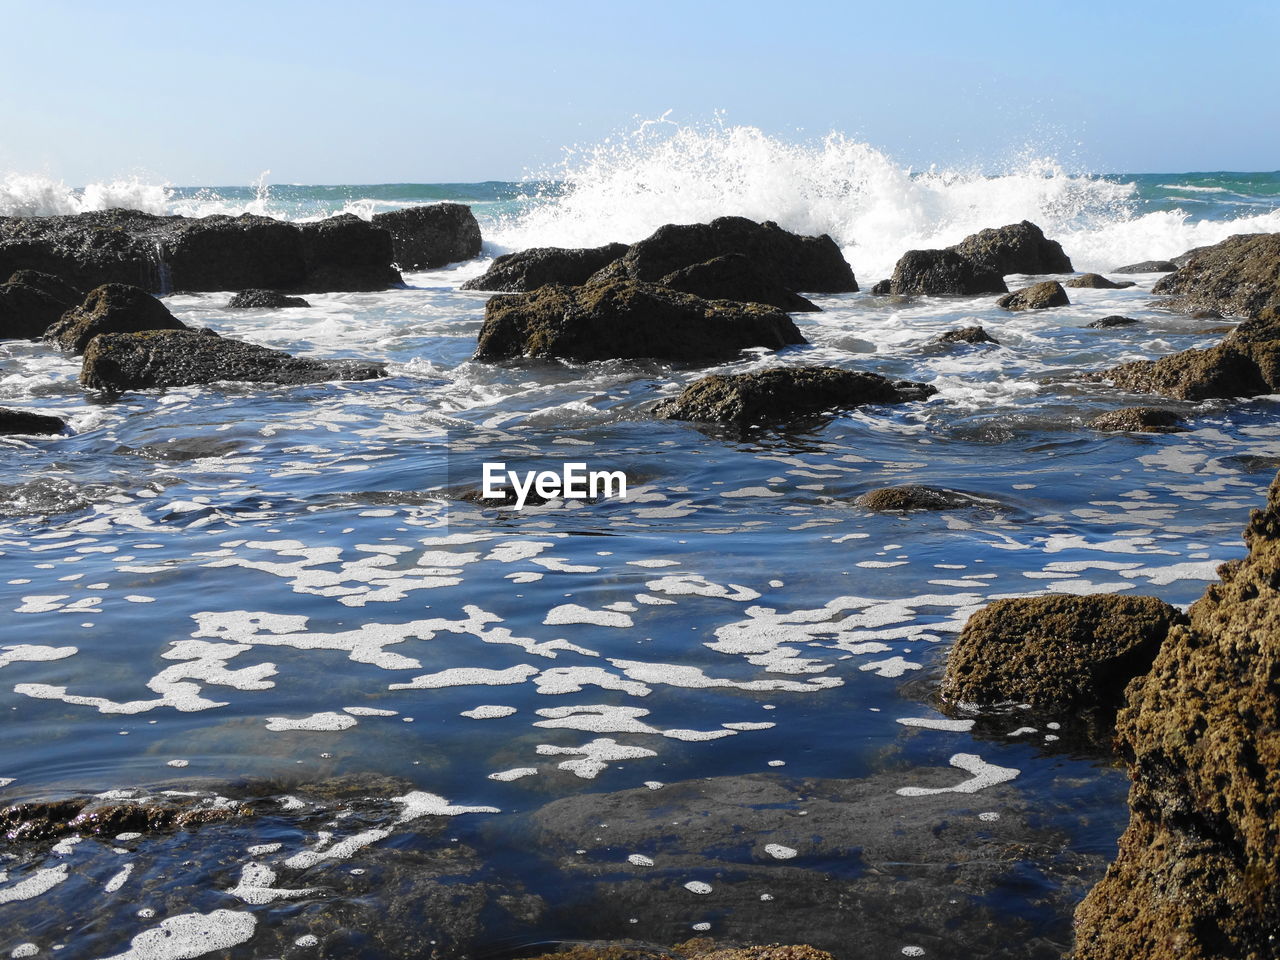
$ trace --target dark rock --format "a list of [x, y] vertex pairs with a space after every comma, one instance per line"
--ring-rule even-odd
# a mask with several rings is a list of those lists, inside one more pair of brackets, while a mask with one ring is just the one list
[[892, 294], [892, 279], [885, 278], [873, 285], [870, 292], [874, 295], [883, 296]]
[[830, 236], [809, 237], [794, 234], [771, 222], [759, 223], [743, 217], [720, 217], [707, 224], [664, 225], [648, 238], [632, 245], [623, 257], [628, 276], [653, 284], [677, 270], [732, 253], [743, 254], [762, 269], [767, 270], [788, 290], [829, 293], [856, 292], [858, 288], [853, 271]]
[[1036, 310], [1070, 305], [1070, 301], [1062, 285], [1056, 281], [1044, 281], [1008, 294], [997, 301], [997, 305], [1009, 311]]
[[722, 256], [672, 272], [661, 279], [659, 285], [711, 300], [731, 300], [765, 304], [789, 312], [812, 312], [820, 309], [809, 300], [787, 289], [766, 269], [756, 264], [746, 255], [734, 253]]
[[1219, 311], [1215, 309], [1203, 309], [1192, 312], [1190, 318], [1201, 320], [1216, 320], [1223, 319], [1223, 314]]
[[1131, 685], [1116, 725], [1116, 742], [1132, 779], [1129, 826], [1120, 840], [1118, 857], [1077, 910], [1075, 956], [1081, 960], [1148, 960], [1155, 957], [1181, 957], [1189, 960], [1275, 958], [1280, 924], [1280, 703], [1280, 485], [1273, 484], [1264, 510], [1254, 512], [1245, 534], [1248, 557], [1219, 567], [1221, 582], [1210, 586], [1190, 610], [1190, 623], [1171, 628], [1149, 672]]
[[1093, 273], [1087, 273], [1064, 282], [1064, 286], [1070, 288], [1119, 289], [1131, 287], [1137, 285], [1132, 281], [1113, 281], [1099, 274]]
[[942, 511], [981, 507], [990, 508], [997, 505], [996, 501], [982, 498], [958, 491], [919, 485], [902, 485], [875, 489], [859, 496], [854, 503], [868, 509], [878, 511], [902, 511], [919, 510]]
[[35, 286], [11, 281], [0, 286], [0, 339], [37, 339], [43, 336], [49, 327], [57, 321], [68, 308], [64, 301]]
[[668, 948], [635, 941], [608, 941], [592, 943], [566, 943], [553, 952], [541, 954], [531, 960], [834, 960], [831, 954], [808, 945], [722, 945], [709, 938], [695, 938]]
[[67, 426], [61, 418], [0, 406], [0, 435], [23, 434], [56, 434], [62, 432]]
[[174, 317], [163, 303], [140, 288], [129, 284], [109, 283], [91, 290], [81, 305], [66, 312], [60, 320], [48, 329], [46, 337], [72, 353], [82, 353], [94, 336], [105, 333], [132, 333], [151, 330], [187, 330], [187, 326]]
[[1158, 280], [1152, 292], [1170, 298], [1163, 304], [1186, 313], [1202, 310], [1217, 310], [1224, 314], [1253, 319], [1280, 319], [1280, 233], [1236, 235], [1216, 245], [1198, 250], [1175, 272]]
[[178, 829], [193, 829], [200, 826], [253, 815], [253, 808], [245, 806], [200, 807], [190, 802], [110, 802], [89, 796], [55, 800], [24, 802], [0, 809], [0, 834], [12, 843], [47, 840], [74, 835], [114, 837], [123, 832], [147, 833]]
[[1176, 257], [1172, 258], [1169, 262], [1173, 264], [1175, 268], [1179, 268], [1183, 266], [1198, 254], [1205, 250], [1209, 249], [1211, 245], [1205, 245], [1191, 249]]
[[403, 270], [433, 269], [452, 263], [471, 259], [479, 255], [482, 241], [480, 227], [469, 206], [456, 203], [438, 203], [429, 205], [410, 207], [373, 216], [372, 222], [374, 226], [388, 231], [392, 236], [394, 261]]
[[1102, 431], [1162, 433], [1185, 432], [1184, 419], [1173, 411], [1148, 407], [1130, 407], [1107, 412], [1095, 417], [1088, 422], [1088, 426], [1096, 430]]
[[1086, 325], [1088, 328], [1103, 329], [1136, 325], [1140, 322], [1135, 319], [1117, 315], [1111, 315], [1091, 322]]
[[1007, 287], [1000, 273], [986, 265], [964, 256], [952, 249], [944, 250], [910, 250], [899, 259], [886, 289], [877, 288], [876, 292], [900, 295], [970, 295], [1007, 292]]
[[936, 393], [936, 388], [925, 384], [905, 381], [892, 381], [876, 374], [825, 367], [774, 368], [756, 373], [707, 376], [687, 386], [679, 396], [661, 401], [654, 409], [655, 416], [666, 419], [729, 423], [740, 426], [872, 403], [896, 403], [924, 399]]
[[1148, 260], [1115, 268], [1109, 272], [1121, 274], [1159, 273], [1170, 272], [1177, 269], [1178, 265], [1172, 261], [1162, 260]]
[[507, 292], [529, 292], [551, 283], [579, 286], [586, 283], [595, 273], [621, 257], [628, 249], [625, 244], [613, 243], [599, 247], [570, 249], [553, 247], [533, 248], [497, 257], [483, 275], [463, 283], [460, 289]]
[[248, 289], [234, 295], [227, 305], [228, 309], [273, 309], [310, 307], [309, 302], [302, 298], [289, 296], [273, 290], [255, 289]]
[[67, 309], [77, 305], [83, 300], [84, 293], [58, 276], [32, 269], [21, 269], [14, 272], [8, 279], [7, 283], [22, 284], [39, 289], [63, 303]]
[[949, 248], [963, 256], [983, 265], [999, 275], [1021, 274], [1071, 273], [1074, 268], [1058, 242], [1046, 238], [1040, 227], [1025, 219], [1019, 223], [981, 230]]
[[946, 331], [937, 338], [938, 342], [950, 344], [961, 343], [978, 344], [987, 343], [999, 345], [999, 341], [989, 335], [982, 326], [972, 326]]
[[1136, 392], [1155, 393], [1179, 399], [1196, 401], [1217, 398], [1248, 397], [1270, 394], [1280, 389], [1280, 339], [1261, 342], [1239, 342], [1229, 337], [1225, 342], [1209, 349], [1191, 349], [1154, 360], [1133, 361], [1110, 369], [1100, 376], [1119, 387]]
[[54, 274], [80, 289], [90, 289], [109, 282], [130, 283], [158, 293], [170, 290], [209, 291], [261, 288], [307, 291], [382, 289], [400, 281], [393, 267], [391, 234], [351, 215], [308, 224], [295, 224], [253, 215], [189, 218], [115, 209], [67, 216], [15, 218], [0, 218], [0, 273], [27, 268]]
[[154, 330], [140, 333], [112, 333], [96, 336], [85, 351], [80, 381], [84, 387], [111, 391], [182, 386], [227, 381], [291, 385], [336, 380], [365, 380], [385, 375], [381, 364], [350, 360], [322, 361], [299, 357], [241, 341], [220, 337], [210, 331]]
[[709, 300], [650, 284], [620, 280], [575, 287], [550, 284], [530, 293], [495, 296], [488, 301], [475, 360], [494, 361], [523, 357], [556, 358], [579, 361], [645, 358], [685, 361], [728, 359], [750, 346], [774, 349], [806, 342], [787, 314], [761, 305]]
[[1107, 595], [1080, 596], [1060, 595], [996, 600], [973, 615], [951, 648], [940, 694], [951, 703], [989, 705], [1026, 703], [1044, 709], [1113, 711], [1120, 705], [1127, 682], [1148, 670], [1171, 624], [1187, 622], [1179, 610], [1154, 597]]

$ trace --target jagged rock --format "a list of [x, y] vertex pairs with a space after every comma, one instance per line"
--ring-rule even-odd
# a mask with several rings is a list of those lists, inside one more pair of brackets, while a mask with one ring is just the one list
[[599, 247], [570, 249], [553, 247], [533, 248], [497, 257], [483, 275], [463, 283], [460, 289], [507, 292], [529, 292], [551, 283], [579, 286], [586, 283], [595, 273], [621, 257], [629, 249], [625, 244], [613, 243]]
[[898, 403], [926, 398], [936, 393], [936, 388], [922, 383], [890, 380], [877, 374], [826, 367], [774, 368], [756, 373], [708, 376], [693, 382], [679, 396], [661, 401], [654, 409], [655, 416], [666, 419], [729, 423], [740, 426], [872, 403]]
[[680, 269], [660, 278], [659, 285], [699, 296], [705, 299], [730, 300], [765, 304], [789, 312], [812, 312], [821, 309], [809, 300], [787, 289], [767, 269], [755, 264], [747, 255], [732, 253]]
[[875, 489], [859, 496], [854, 503], [868, 509], [878, 511], [902, 511], [919, 510], [942, 511], [982, 507], [989, 508], [997, 505], [996, 501], [978, 497], [963, 492], [920, 485], [901, 485]]
[[32, 269], [21, 269], [14, 272], [6, 283], [23, 284], [43, 291], [64, 304], [67, 309], [79, 304], [85, 296], [83, 292], [58, 276]]
[[27, 268], [54, 274], [81, 290], [112, 282], [129, 283], [157, 293], [169, 290], [210, 291], [250, 288], [268, 288], [298, 291], [378, 290], [401, 281], [393, 267], [391, 234], [349, 214], [309, 224], [295, 224], [254, 215], [203, 217], [158, 216], [135, 211], [115, 209], [66, 216], [0, 218], [0, 273]]
[[0, 407], [0, 435], [23, 434], [58, 434], [67, 426], [61, 418], [7, 407]]
[[579, 361], [644, 358], [691, 361], [732, 358], [746, 347], [778, 348], [807, 342], [786, 313], [762, 305], [704, 299], [647, 283], [620, 280], [580, 286], [548, 285], [527, 294], [498, 295], [488, 301], [475, 360], [494, 361], [523, 357], [558, 358]]
[[1088, 328], [1103, 329], [1136, 325], [1140, 322], [1135, 319], [1126, 317], [1119, 315], [1111, 315], [1091, 322], [1086, 325]]
[[964, 256], [952, 249], [942, 250], [910, 250], [897, 261], [893, 275], [884, 286], [878, 285], [873, 292], [880, 294], [911, 295], [973, 295], [987, 293], [1005, 293], [1008, 289], [1000, 273], [986, 265]]
[[1070, 305], [1070, 301], [1061, 284], [1056, 281], [1045, 281], [1010, 293], [998, 300], [997, 305], [1009, 311], [1036, 310]]
[[310, 307], [310, 303], [301, 297], [291, 297], [274, 290], [248, 289], [234, 295], [227, 305], [228, 309], [273, 309]]
[[1202, 251], [1209, 249], [1213, 245], [1203, 245], [1189, 250], [1173, 258], [1168, 262], [1173, 264], [1175, 268], [1179, 268], [1183, 266]]
[[110, 333], [97, 335], [86, 348], [79, 382], [85, 387], [110, 391], [183, 386], [226, 381], [281, 384], [297, 384], [339, 380], [365, 380], [385, 375], [383, 365], [346, 359], [325, 361], [295, 357], [280, 351], [216, 335], [212, 331], [154, 330], [140, 333]]
[[1113, 281], [1099, 274], [1093, 273], [1086, 273], [1065, 282], [1064, 287], [1071, 288], [1118, 289], [1133, 287], [1137, 284], [1132, 281]]
[[1172, 261], [1162, 260], [1149, 260], [1118, 267], [1109, 272], [1121, 274], [1132, 274], [1164, 272], [1170, 272], [1177, 269], [1178, 265]]
[[1250, 397], [1273, 393], [1280, 389], [1280, 339], [1261, 342], [1238, 341], [1232, 336], [1223, 343], [1208, 349], [1191, 349], [1154, 360], [1133, 361], [1110, 369], [1100, 376], [1119, 387], [1136, 392], [1155, 393], [1179, 399], [1196, 401], [1217, 398]]
[[981, 230], [949, 248], [963, 256], [985, 266], [999, 275], [1023, 274], [1071, 273], [1074, 268], [1058, 242], [1046, 238], [1040, 227], [1025, 219], [1019, 223]]
[[1191, 960], [1270, 960], [1280, 954], [1280, 714], [1280, 485], [1273, 482], [1265, 509], [1254, 513], [1245, 533], [1248, 557], [1219, 567], [1221, 582], [1210, 586], [1190, 610], [1190, 623], [1171, 628], [1149, 672], [1129, 686], [1126, 705], [1117, 718], [1116, 743], [1132, 777], [1129, 827], [1120, 839], [1118, 858], [1076, 911], [1076, 960], [1147, 960], [1160, 956]]
[[163, 303], [140, 288], [129, 284], [109, 283], [91, 290], [81, 305], [66, 312], [58, 322], [49, 328], [44, 336], [71, 353], [82, 353], [95, 336], [105, 333], [132, 333], [151, 330], [187, 330], [187, 326], [173, 316]]
[[1185, 432], [1184, 419], [1173, 411], [1148, 407], [1129, 407], [1103, 413], [1090, 420], [1087, 426], [1100, 431], [1164, 433]]
[[40, 288], [24, 283], [11, 281], [0, 286], [0, 339], [37, 339], [43, 336], [49, 327], [57, 321], [68, 308], [64, 301]]
[[1199, 249], [1175, 272], [1158, 280], [1152, 293], [1169, 297], [1163, 304], [1186, 313], [1202, 310], [1217, 310], [1225, 314], [1247, 318], [1280, 319], [1280, 233], [1236, 235], [1212, 247]]
[[1059, 595], [996, 600], [972, 616], [951, 649], [940, 694], [951, 703], [987, 705], [1028, 703], [1037, 708], [1110, 712], [1119, 707], [1127, 682], [1148, 670], [1171, 624], [1186, 622], [1181, 612], [1155, 597], [1104, 595], [1081, 596]]
[[391, 233], [394, 260], [401, 270], [415, 270], [432, 269], [452, 263], [471, 259], [479, 255], [482, 242], [480, 227], [470, 207], [456, 203], [437, 203], [382, 213], [372, 216], [372, 224]]
[[979, 344], [986, 343], [999, 345], [999, 341], [989, 335], [983, 326], [970, 326], [963, 328], [954, 329], [945, 332], [937, 338], [938, 342], [950, 344], [959, 343]]

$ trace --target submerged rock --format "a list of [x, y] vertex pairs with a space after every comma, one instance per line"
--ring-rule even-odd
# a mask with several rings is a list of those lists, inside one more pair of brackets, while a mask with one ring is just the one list
[[186, 829], [252, 815], [252, 808], [245, 806], [203, 806], [191, 801], [155, 800], [146, 802], [108, 801], [93, 797], [78, 797], [58, 800], [23, 802], [0, 809], [0, 834], [12, 843], [48, 840], [73, 835], [114, 837], [121, 833], [142, 833], [178, 829]]
[[1140, 322], [1135, 319], [1126, 317], [1119, 315], [1111, 315], [1091, 322], [1086, 325], [1088, 328], [1099, 329], [1104, 329], [1136, 325]]
[[696, 381], [684, 389], [679, 396], [661, 401], [654, 409], [655, 416], [668, 419], [736, 424], [740, 426], [872, 403], [898, 403], [927, 398], [938, 391], [927, 384], [904, 381], [892, 381], [876, 374], [825, 367], [774, 368], [756, 373], [708, 376]]
[[1121, 838], [1118, 857], [1077, 910], [1075, 956], [1081, 960], [1147, 960], [1154, 957], [1251, 959], [1276, 958], [1280, 911], [1280, 637], [1280, 485], [1273, 483], [1265, 509], [1254, 513], [1245, 533], [1248, 557], [1219, 567], [1221, 578], [1190, 609], [1189, 623], [1171, 628], [1149, 672], [1130, 686], [1125, 707], [1117, 717], [1116, 742], [1132, 778], [1129, 827]]
[[533, 248], [497, 257], [485, 273], [462, 284], [460, 289], [505, 292], [529, 292], [551, 283], [575, 286], [584, 285], [591, 276], [626, 253], [627, 245], [618, 242], [593, 248], [559, 248], [555, 247]]
[[1177, 269], [1178, 265], [1171, 261], [1163, 260], [1149, 260], [1118, 267], [1109, 272], [1121, 274], [1132, 274], [1166, 272], [1170, 272]]
[[920, 510], [941, 511], [996, 506], [996, 501], [979, 497], [959, 491], [920, 485], [902, 485], [875, 489], [858, 497], [855, 503], [867, 509], [884, 512]]
[[392, 238], [394, 262], [403, 270], [435, 269], [451, 263], [473, 259], [479, 255], [482, 243], [480, 227], [470, 207], [463, 204], [446, 202], [412, 207], [373, 215], [373, 226], [387, 230]]
[[132, 333], [154, 330], [188, 330], [187, 326], [173, 316], [162, 302], [138, 287], [127, 284], [109, 283], [91, 290], [81, 304], [65, 313], [59, 322], [49, 328], [45, 336], [71, 353], [82, 353], [95, 336], [106, 333]]
[[897, 261], [892, 278], [877, 285], [873, 292], [880, 294], [909, 295], [974, 295], [986, 293], [1005, 293], [1008, 289], [1000, 273], [989, 266], [957, 253], [954, 249], [942, 250], [910, 250]]
[[719, 944], [709, 938], [696, 938], [667, 948], [636, 941], [606, 941], [591, 943], [565, 943], [560, 949], [539, 955], [531, 960], [834, 960], [831, 954], [808, 945], [788, 945], [776, 944], [740, 946]]
[[1218, 310], [1224, 314], [1244, 317], [1280, 320], [1280, 233], [1236, 235], [1216, 245], [1197, 250], [1177, 271], [1158, 280], [1152, 293], [1169, 297], [1163, 304], [1186, 313], [1207, 310]]
[[972, 326], [946, 331], [937, 338], [940, 343], [953, 344], [957, 343], [980, 344], [987, 343], [999, 345], [999, 341], [989, 335], [983, 326]]
[[523, 357], [556, 358], [580, 361], [647, 358], [683, 361], [694, 361], [731, 358], [748, 346], [775, 349], [807, 342], [786, 313], [760, 305], [702, 298], [646, 283], [619, 280], [574, 287], [551, 284], [527, 294], [495, 296], [488, 301], [475, 360], [494, 361]]
[[0, 407], [0, 435], [27, 434], [58, 434], [66, 428], [66, 423], [59, 417], [40, 414], [29, 411], [5, 407]]
[[998, 300], [997, 305], [1009, 311], [1036, 310], [1070, 305], [1070, 301], [1061, 284], [1056, 281], [1045, 281], [1010, 293]]
[[1060, 595], [996, 600], [972, 616], [951, 649], [940, 693], [952, 703], [987, 705], [1027, 703], [1045, 709], [1114, 711], [1120, 704], [1127, 682], [1148, 670], [1171, 625], [1186, 622], [1179, 610], [1154, 597], [1107, 595], [1082, 596]]
[[659, 285], [709, 299], [759, 303], [775, 307], [787, 312], [814, 312], [820, 309], [809, 300], [789, 290], [766, 269], [757, 264], [744, 254], [732, 253], [680, 269], [661, 278]]
[[230, 309], [273, 309], [310, 307], [310, 303], [303, 298], [289, 296], [273, 290], [251, 289], [236, 293], [226, 306]]
[[210, 331], [156, 330], [138, 333], [113, 333], [97, 335], [85, 350], [80, 378], [83, 387], [112, 391], [181, 386], [229, 381], [288, 385], [336, 380], [365, 380], [385, 375], [381, 364], [352, 360], [317, 360], [298, 357], [242, 341], [219, 337]]
[[967, 258], [984, 265], [1001, 276], [1009, 274], [1028, 274], [1071, 273], [1074, 268], [1058, 242], [1046, 238], [1040, 227], [1025, 219], [1019, 223], [981, 230], [949, 248]]
[[1087, 426], [1100, 431], [1164, 433], [1186, 432], [1183, 418], [1173, 411], [1149, 407], [1129, 407], [1100, 414], [1089, 421]]
[[38, 339], [57, 321], [69, 307], [64, 301], [42, 289], [22, 282], [11, 281], [0, 286], [0, 339]]
[[1136, 285], [1133, 281], [1113, 281], [1099, 274], [1093, 273], [1086, 273], [1065, 282], [1064, 286], [1070, 288], [1119, 289], [1132, 287]]

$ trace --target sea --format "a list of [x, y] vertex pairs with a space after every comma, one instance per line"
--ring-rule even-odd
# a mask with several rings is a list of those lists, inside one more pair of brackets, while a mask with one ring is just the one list
[[[446, 201], [470, 204], [485, 237], [479, 259], [406, 276], [402, 289], [309, 295], [310, 308], [228, 311], [229, 292], [169, 295], [164, 302], [182, 321], [300, 355], [386, 361], [386, 379], [289, 387], [223, 384], [99, 397], [77, 386], [78, 362], [39, 342], [0, 341], [0, 404], [56, 414], [71, 425], [62, 437], [0, 437], [0, 802], [154, 803], [210, 822], [76, 832], [0, 846], [0, 955], [19, 957], [518, 957], [592, 941], [810, 943], [846, 960], [868, 957], [1057, 957], [1070, 943], [1073, 906], [1103, 873], [1127, 820], [1127, 776], [1108, 748], [1070, 716], [1010, 708], [976, 717], [941, 705], [935, 693], [949, 646], [970, 615], [994, 599], [1061, 593], [1153, 595], [1186, 608], [1244, 548], [1240, 533], [1280, 466], [1278, 398], [1159, 404], [1187, 417], [1187, 433], [1109, 435], [1084, 426], [1096, 414], [1145, 401], [1085, 377], [1117, 363], [1217, 343], [1233, 320], [1194, 319], [1157, 306], [1151, 273], [1126, 290], [1070, 289], [1070, 307], [1008, 314], [991, 297], [890, 299], [868, 293], [906, 249], [950, 245], [978, 229], [1031, 219], [1061, 243], [1078, 270], [1102, 272], [1246, 233], [1280, 231], [1280, 173], [1077, 173], [1050, 159], [1019, 159], [989, 170], [908, 169], [875, 147], [838, 134], [802, 144], [734, 126], [619, 137], [518, 182], [219, 186], [181, 187], [135, 178], [74, 187], [17, 173], [0, 180], [0, 215], [31, 216], [120, 207], [189, 215], [256, 213], [297, 221]], [[810, 344], [703, 367], [645, 361], [482, 363], [472, 361], [488, 295], [458, 289], [504, 251], [640, 240], [662, 224], [740, 215], [837, 241], [864, 292], [811, 297], [823, 310], [794, 317]], [[933, 384], [928, 401], [853, 410], [740, 432], [652, 418], [652, 405], [703, 375], [822, 363]], [[486, 462], [557, 472], [565, 462], [627, 474], [626, 496], [490, 508], [475, 498]], [[870, 488], [913, 482], [982, 497], [971, 510], [878, 515], [854, 503]], [[999, 344], [940, 346], [942, 331], [981, 324]], [[1120, 313], [1138, 324], [1097, 330], [1090, 322]]]

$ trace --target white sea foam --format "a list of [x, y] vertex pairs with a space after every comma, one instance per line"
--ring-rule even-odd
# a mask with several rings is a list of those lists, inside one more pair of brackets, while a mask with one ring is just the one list
[[130, 949], [106, 960], [184, 960], [231, 948], [251, 939], [256, 928], [257, 918], [252, 914], [217, 908], [208, 914], [190, 913], [167, 918], [156, 927], [139, 934], [132, 939]]

